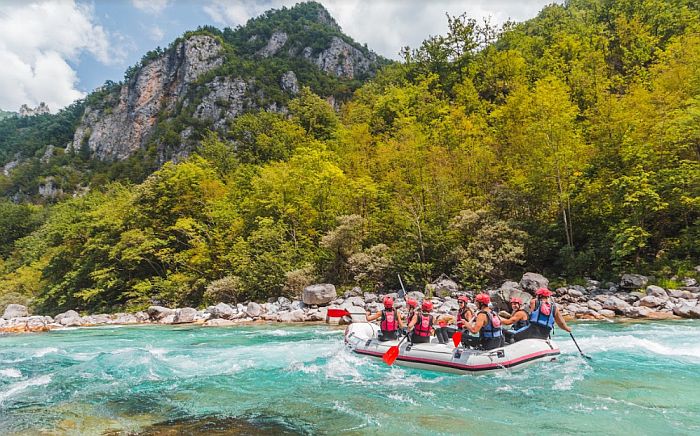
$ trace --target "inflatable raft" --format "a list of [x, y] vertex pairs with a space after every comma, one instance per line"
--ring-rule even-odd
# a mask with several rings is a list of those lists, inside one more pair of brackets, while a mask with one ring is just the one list
[[[456, 373], [482, 373], [513, 368], [520, 368], [539, 361], [554, 361], [560, 353], [558, 346], [552, 340], [526, 339], [507, 346], [486, 351], [460, 347], [455, 348], [453, 344], [440, 344], [434, 336], [431, 343], [412, 344], [406, 340], [399, 346], [399, 354], [395, 361], [397, 365], [437, 371]], [[379, 342], [377, 338], [379, 326], [366, 322], [362, 323], [354, 322], [347, 327], [345, 333], [345, 342], [350, 349], [357, 354], [380, 358], [393, 346], [397, 345], [400, 341]]]

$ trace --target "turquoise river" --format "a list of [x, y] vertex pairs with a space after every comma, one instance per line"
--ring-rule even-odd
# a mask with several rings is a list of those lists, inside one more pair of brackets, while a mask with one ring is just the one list
[[227, 328], [145, 326], [85, 328], [34, 334], [0, 336], [0, 435], [244, 434], [517, 434], [700, 435], [700, 321], [633, 323], [580, 323], [573, 325], [580, 347], [593, 357], [590, 362], [580, 357], [569, 337], [559, 330], [554, 335], [563, 352], [559, 361], [493, 375], [455, 375], [393, 367], [349, 353], [342, 344], [342, 329], [320, 325], [291, 326], [263, 325]]

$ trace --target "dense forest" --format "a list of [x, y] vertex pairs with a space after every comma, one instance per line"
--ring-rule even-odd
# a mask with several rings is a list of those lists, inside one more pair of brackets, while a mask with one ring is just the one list
[[[468, 288], [484, 287], [531, 269], [572, 283], [585, 277], [614, 278], [622, 272], [645, 272], [673, 287], [672, 276], [693, 275], [700, 258], [700, 4], [692, 0], [570, 0], [564, 5], [546, 6], [535, 19], [494, 28], [462, 16], [448, 17], [449, 33], [427, 39], [420, 47], [403, 50], [403, 62], [385, 65], [378, 75], [355, 90], [338, 112], [308, 86], [289, 103], [287, 115], [262, 110], [237, 117], [226, 134], [204, 133], [196, 153], [180, 163], [168, 163], [142, 181], [94, 177], [88, 191], [51, 204], [0, 202], [0, 306], [10, 302], [28, 303], [48, 313], [71, 309], [104, 311], [142, 308], [154, 303], [189, 306], [298, 294], [305, 285], [317, 281], [381, 290], [395, 288], [397, 271], [417, 288], [445, 272]], [[81, 111], [77, 105], [58, 114], [66, 120], [41, 131], [62, 136]]]

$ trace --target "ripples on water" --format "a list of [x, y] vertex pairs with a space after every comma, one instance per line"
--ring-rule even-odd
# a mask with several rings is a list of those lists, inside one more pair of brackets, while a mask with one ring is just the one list
[[401, 432], [491, 434], [497, 433], [558, 434], [700, 434], [700, 322], [680, 321], [665, 323], [605, 323], [577, 324], [575, 332], [581, 348], [594, 358], [590, 363], [580, 358], [571, 340], [558, 331], [555, 338], [564, 352], [559, 362], [493, 375], [456, 375], [387, 366], [347, 352], [342, 346], [342, 330], [321, 326], [258, 326], [230, 328], [172, 327], [107, 327], [0, 337], [0, 434], [135, 434], [158, 435], [191, 434], [395, 434]]

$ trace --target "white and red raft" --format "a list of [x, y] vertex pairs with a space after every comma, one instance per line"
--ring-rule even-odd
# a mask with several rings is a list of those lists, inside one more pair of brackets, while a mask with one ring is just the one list
[[[440, 344], [434, 336], [430, 343], [420, 343], [412, 344], [405, 340], [400, 344], [398, 356], [394, 364], [410, 367], [438, 371], [463, 374], [468, 373], [478, 374], [515, 368], [520, 368], [536, 362], [543, 362], [555, 361], [560, 352], [559, 348], [552, 340], [532, 339], [527, 339], [502, 347], [490, 350], [479, 350], [470, 348], [456, 347], [451, 343], [447, 344]], [[380, 359], [391, 347], [399, 344], [400, 340], [381, 342], [376, 339], [379, 331], [378, 326], [367, 322], [354, 322], [345, 329], [345, 343], [355, 353]]]

